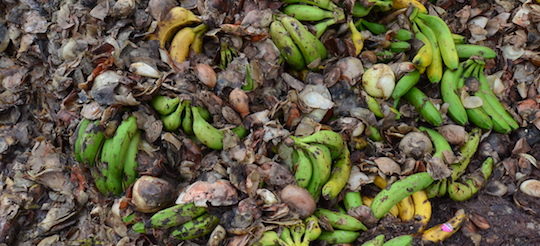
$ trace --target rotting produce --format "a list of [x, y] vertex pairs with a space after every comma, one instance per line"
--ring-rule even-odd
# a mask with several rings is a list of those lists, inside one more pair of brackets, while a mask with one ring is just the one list
[[[491, 136], [515, 134], [521, 129], [533, 127], [502, 99], [489, 72], [500, 57], [497, 51], [481, 44], [467, 42], [465, 37], [453, 32], [431, 3], [414, 0], [375, 0], [346, 2], [326, 0], [275, 0], [267, 10], [260, 10], [242, 20], [232, 11], [222, 16], [203, 16], [201, 9], [219, 7], [219, 2], [203, 1], [205, 6], [186, 7], [175, 2], [164, 3], [148, 32], [134, 34], [155, 51], [156, 63], [134, 51], [141, 48], [127, 39], [125, 46], [131, 46], [130, 64], [120, 63], [114, 50], [107, 59], [97, 59], [91, 76], [77, 86], [85, 114], [76, 124], [71, 141], [71, 159], [80, 165], [101, 204], [111, 209], [110, 225], [127, 240], [166, 245], [191, 242], [195, 245], [254, 245], [269, 246], [350, 245], [406, 246], [443, 242], [477, 218], [459, 204], [471, 199], [487, 186], [497, 166], [504, 165]], [[433, 202], [453, 202], [448, 218], [434, 218]], [[521, 183], [523, 195], [538, 196], [538, 180], [528, 179]], [[523, 161], [536, 166], [534, 157], [514, 149]], [[130, 76], [124, 76], [114, 70], [128, 67]], [[132, 85], [134, 80], [145, 81], [144, 85]], [[106, 45], [94, 51], [113, 49]], [[522, 142], [521, 149], [531, 148]]]

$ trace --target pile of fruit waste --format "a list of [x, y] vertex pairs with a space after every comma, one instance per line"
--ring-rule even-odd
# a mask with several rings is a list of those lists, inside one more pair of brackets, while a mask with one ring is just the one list
[[[7, 14], [0, 26], [2, 100], [2, 136], [0, 158], [8, 171], [2, 173], [0, 211], [9, 216], [0, 219], [0, 244], [27, 243], [41, 245], [231, 245], [288, 246], [329, 245], [398, 246], [434, 244], [465, 245], [533, 245], [538, 242], [540, 200], [540, 170], [536, 161], [540, 156], [540, 44], [540, 5], [530, 2], [501, 4], [494, 8], [474, 2], [460, 9], [455, 1], [385, 0], [333, 1], [329, 0], [193, 1], [127, 0], [89, 1], [11, 2], [1, 4]], [[532, 233], [518, 240], [509, 234], [496, 239], [487, 232], [505, 233], [505, 225], [490, 225], [491, 210], [514, 211], [505, 218], [532, 218], [521, 233]], [[513, 25], [514, 36], [497, 40]], [[46, 83], [24, 80], [49, 75]], [[27, 91], [37, 90], [38, 97], [26, 96]], [[478, 209], [480, 202], [493, 205]], [[505, 201], [497, 206], [494, 197]]]

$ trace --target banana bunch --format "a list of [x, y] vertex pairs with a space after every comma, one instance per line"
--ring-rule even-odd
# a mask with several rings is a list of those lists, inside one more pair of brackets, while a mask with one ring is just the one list
[[[406, 197], [400, 201], [389, 210], [390, 214], [391, 214], [399, 218], [403, 221], [409, 221], [413, 220], [413, 219], [421, 224], [419, 231], [422, 231], [429, 221], [431, 217], [432, 209], [431, 204], [425, 191], [423, 190], [419, 190]], [[381, 189], [386, 189], [387, 185], [387, 181], [380, 176], [376, 176], [374, 182], [375, 185]], [[374, 199], [366, 198], [366, 205], [369, 206], [372, 204], [373, 200]]]
[[[179, 97], [171, 98], [167, 96], [158, 95], [151, 100], [150, 104], [160, 115], [163, 126], [166, 131], [174, 132], [181, 128], [186, 135], [194, 136], [203, 144], [212, 149], [219, 150], [223, 148], [224, 131], [217, 129], [208, 122], [211, 116], [209, 112], [204, 108], [196, 106], [191, 106], [191, 101], [181, 101]], [[248, 131], [241, 125], [230, 130], [242, 138], [248, 135]]]
[[150, 229], [167, 231], [171, 236], [181, 240], [187, 240], [202, 237], [212, 232], [219, 222], [219, 218], [213, 215], [207, 213], [206, 208], [196, 206], [192, 203], [180, 204], [159, 211], [152, 215], [150, 219], [146, 221], [140, 221], [132, 225], [132, 229], [138, 233], [149, 233]]
[[189, 55], [190, 51], [197, 54], [202, 52], [203, 44], [203, 36], [208, 27], [204, 24], [200, 24], [195, 27], [191, 27], [194, 25], [202, 22], [200, 18], [194, 15], [191, 11], [181, 7], [173, 7], [167, 14], [164, 19], [158, 23], [157, 36], [161, 48], [165, 49], [170, 42], [169, 53], [173, 61], [180, 63], [185, 61]]
[[[426, 189], [428, 198], [437, 197], [442, 197], [448, 194], [450, 198], [456, 201], [464, 201], [469, 199], [473, 196], [484, 186], [491, 175], [493, 169], [494, 161], [491, 157], [486, 158], [479, 168], [472, 173], [462, 177], [478, 148], [480, 141], [481, 133], [480, 129], [473, 129], [464, 145], [460, 149], [460, 155], [461, 157], [459, 161], [450, 165], [452, 173], [450, 178], [441, 180], [435, 182]], [[435, 145], [435, 152], [433, 156], [442, 160], [444, 151], [452, 151], [451, 147], [444, 137], [436, 131], [431, 129], [422, 127], [420, 130], [425, 131]]]
[[316, 216], [311, 216], [302, 221], [299, 223], [289, 226], [283, 227], [279, 235], [274, 231], [268, 231], [264, 232], [262, 237], [253, 245], [257, 246], [309, 246], [311, 241], [317, 240], [321, 234], [321, 229], [319, 225], [319, 221]]
[[413, 33], [405, 29], [400, 29], [394, 33], [393, 34], [393, 39], [389, 46], [387, 47], [391, 52], [396, 53], [400, 53], [405, 52], [411, 49], [411, 46], [409, 42], [412, 38], [413, 37]]
[[411, 235], [404, 235], [393, 238], [385, 242], [385, 235], [382, 234], [377, 236], [371, 240], [365, 242], [360, 246], [411, 246], [413, 242], [413, 236]]
[[96, 185], [99, 191], [104, 194], [120, 194], [123, 190], [134, 182], [138, 175], [137, 170], [138, 164], [136, 160], [140, 138], [140, 133], [137, 127], [135, 116], [131, 116], [122, 122], [116, 130], [115, 134], [112, 138], [106, 139], [98, 121], [91, 122], [85, 119], [79, 123], [74, 149], [74, 155], [76, 160], [82, 163], [88, 164]]
[[328, 130], [321, 130], [311, 135], [302, 137], [298, 137], [290, 136], [294, 140], [293, 163], [293, 170], [295, 174], [295, 178], [299, 186], [307, 189], [317, 202], [321, 194], [325, 199], [330, 200], [335, 199], [345, 186], [349, 178], [352, 166], [350, 159], [350, 153], [341, 135], [338, 133]]
[[300, 21], [319, 22], [314, 25], [316, 36], [319, 39], [329, 26], [333, 25], [345, 19], [345, 15], [343, 9], [339, 7], [330, 0], [283, 0], [281, 1], [289, 4], [281, 10], [286, 14]]
[[280, 51], [281, 55], [286, 62], [290, 65], [292, 69], [299, 70], [304, 69], [306, 66], [311, 69], [317, 69], [319, 64], [327, 57], [327, 51], [325, 47], [318, 38], [314, 35], [301, 23], [295, 18], [287, 16], [277, 17], [270, 26], [270, 35], [273, 42]]
[[351, 243], [356, 240], [360, 233], [359, 231], [368, 231], [367, 227], [359, 220], [343, 212], [337, 212], [322, 208], [318, 208], [315, 212], [315, 214], [319, 219], [327, 222], [335, 230], [331, 231], [323, 231], [320, 235], [319, 240], [325, 241], [331, 244], [346, 243]]

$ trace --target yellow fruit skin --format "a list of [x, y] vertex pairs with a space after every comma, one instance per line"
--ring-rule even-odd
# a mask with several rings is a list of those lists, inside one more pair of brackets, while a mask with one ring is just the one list
[[410, 5], [412, 5], [417, 8], [418, 8], [420, 12], [425, 13], [427, 13], [427, 10], [423, 4], [416, 0], [393, 0], [392, 3], [392, 7], [395, 9], [399, 9], [406, 8]]
[[419, 221], [422, 225], [419, 229], [420, 233], [422, 231], [428, 223], [431, 217], [432, 211], [431, 203], [430, 202], [425, 191], [422, 191], [424, 190], [413, 193], [412, 196], [411, 195], [414, 205], [414, 219]]
[[415, 213], [414, 206], [411, 196], [408, 196], [398, 203], [397, 205], [399, 212], [399, 218], [403, 221], [409, 221], [413, 219]]
[[195, 39], [196, 34], [192, 28], [186, 27], [181, 30], [175, 35], [171, 44], [170, 51], [171, 59], [178, 63], [184, 62], [187, 58], [189, 54], [189, 48]]
[[177, 31], [181, 28], [188, 25], [201, 22], [201, 20], [190, 11], [184, 8], [180, 7], [173, 7], [168, 13], [163, 20], [158, 23], [158, 33], [157, 38], [160, 42], [160, 47], [165, 48], [167, 43], [171, 40]]
[[437, 243], [441, 242], [448, 238], [458, 231], [465, 220], [466, 220], [467, 216], [464, 210], [461, 209], [456, 212], [455, 216], [445, 223], [434, 226], [425, 231], [422, 235], [422, 240]]

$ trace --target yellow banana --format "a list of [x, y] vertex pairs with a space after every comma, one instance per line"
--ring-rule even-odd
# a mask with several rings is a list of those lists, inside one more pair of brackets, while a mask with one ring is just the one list
[[202, 53], [203, 49], [203, 40], [205, 32], [207, 28], [207, 27], [205, 24], [203, 29], [196, 31], [195, 39], [191, 45], [191, 52], [192, 50], [195, 54], [199, 54]]
[[158, 38], [160, 42], [160, 47], [165, 48], [167, 43], [171, 40], [177, 31], [181, 28], [185, 26], [191, 25], [195, 23], [199, 23], [202, 21], [198, 17], [194, 15], [191, 11], [181, 7], [173, 7], [168, 13], [163, 20], [158, 23]]
[[332, 172], [328, 182], [324, 185], [322, 189], [322, 193], [323, 197], [327, 200], [334, 200], [339, 194], [346, 185], [350, 176], [352, 166], [350, 158], [350, 154], [348, 149], [345, 145], [344, 152], [338, 160], [334, 164], [332, 168]]
[[452, 33], [449, 28], [447, 24], [439, 17], [426, 14], [422, 13], [419, 13], [418, 16], [423, 22], [433, 30], [435, 34], [440, 48], [441, 56], [446, 66], [452, 70], [458, 69], [459, 64], [459, 59], [453, 38]]
[[440, 48], [435, 34], [421, 19], [416, 19], [415, 21], [418, 26], [418, 29], [413, 24], [413, 28], [417, 30], [422, 32], [427, 38], [431, 44], [433, 52], [432, 59], [432, 63], [428, 66], [426, 71], [428, 79], [433, 83], [437, 83], [441, 81], [443, 74], [443, 63], [442, 58], [440, 52]]
[[423, 4], [416, 0], [393, 0], [392, 3], [392, 8], [396, 9], [400, 9], [409, 7], [411, 5], [419, 9], [419, 11], [423, 13], [427, 13], [427, 10]]
[[413, 59], [412, 61], [419, 71], [425, 71], [426, 68], [430, 65], [431, 65], [433, 57], [433, 49], [431, 43], [424, 34], [423, 34], [419, 32], [415, 36], [425, 44], [421, 47], [416, 55]]
[[179, 31], [174, 37], [172, 41], [169, 53], [171, 57], [175, 62], [180, 63], [184, 62], [189, 56], [190, 47], [195, 40], [198, 31], [199, 33], [206, 28], [206, 25], [202, 24], [194, 28], [186, 27]]
[[380, 176], [376, 176], [373, 182], [374, 182], [374, 183], [377, 187], [381, 189], [385, 189], [387, 185], [388, 184], [386, 180]]
[[207, 122], [203, 119], [198, 108], [193, 106], [191, 109], [193, 117], [193, 131], [198, 140], [208, 147], [212, 149], [219, 150], [223, 148], [223, 143], [224, 133], [213, 126]]
[[356, 27], [352, 21], [352, 20], [348, 22], [348, 25], [351, 32], [351, 37], [353, 44], [355, 48], [355, 55], [358, 56], [361, 52], [363, 48], [363, 38], [361, 34], [356, 28]]
[[455, 216], [445, 223], [434, 226], [423, 232], [422, 236], [422, 240], [431, 242], [436, 243], [443, 241], [451, 236], [458, 231], [465, 220], [466, 220], [467, 216], [464, 210], [462, 208], [456, 212]]
[[411, 196], [408, 196], [398, 203], [397, 206], [399, 210], [399, 218], [403, 221], [409, 221], [413, 219], [415, 212], [414, 205]]
[[412, 198], [414, 205], [414, 219], [420, 222], [422, 225], [419, 229], [420, 233], [422, 231], [428, 223], [431, 217], [432, 211], [431, 203], [430, 202], [425, 191], [421, 190], [423, 191], [418, 191], [412, 194]]

